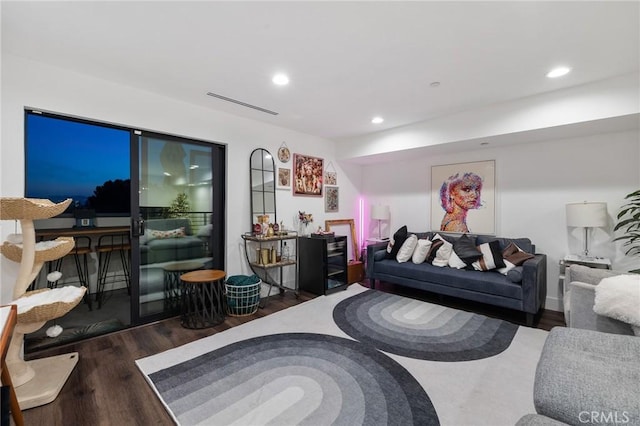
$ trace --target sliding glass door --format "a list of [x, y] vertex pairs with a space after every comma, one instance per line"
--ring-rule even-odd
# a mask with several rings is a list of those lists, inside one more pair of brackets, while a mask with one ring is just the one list
[[132, 316], [134, 324], [141, 323], [178, 314], [180, 307], [180, 275], [199, 269], [224, 269], [224, 227], [225, 147], [221, 145], [135, 130], [133, 137], [132, 163], [138, 168], [132, 174], [136, 181], [132, 183], [132, 217], [132, 263], [139, 266], [132, 271], [134, 280], [138, 284], [133, 291]]

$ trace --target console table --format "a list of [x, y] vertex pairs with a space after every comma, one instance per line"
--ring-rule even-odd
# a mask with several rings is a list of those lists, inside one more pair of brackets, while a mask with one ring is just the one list
[[36, 238], [41, 239], [41, 240], [47, 237], [54, 238], [52, 237], [69, 236], [73, 237], [78, 236], [92, 236], [116, 234], [128, 234], [130, 230], [130, 226], [111, 226], [107, 227], [87, 227], [46, 229], [36, 229]]
[[[268, 237], [264, 237], [260, 235], [246, 234], [241, 235], [244, 241], [246, 258], [253, 272], [261, 278], [262, 282], [269, 285], [268, 298], [271, 294], [272, 287], [278, 288], [281, 294], [288, 290], [294, 291], [297, 298], [298, 292], [298, 248], [297, 241], [298, 235], [294, 231], [289, 233]], [[291, 266], [294, 271], [294, 280], [293, 287], [288, 287], [284, 285], [284, 275], [283, 268]], [[274, 250], [276, 255], [274, 260], [271, 255]], [[287, 246], [287, 242], [291, 243]]]

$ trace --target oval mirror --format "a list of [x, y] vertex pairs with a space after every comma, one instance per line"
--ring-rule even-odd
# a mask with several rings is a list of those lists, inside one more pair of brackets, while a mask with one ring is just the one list
[[251, 197], [251, 229], [253, 229], [253, 225], [259, 222], [258, 215], [269, 215], [268, 223], [277, 223], [276, 210], [275, 179], [275, 164], [272, 155], [266, 149], [258, 148], [253, 151], [250, 157], [250, 175]]

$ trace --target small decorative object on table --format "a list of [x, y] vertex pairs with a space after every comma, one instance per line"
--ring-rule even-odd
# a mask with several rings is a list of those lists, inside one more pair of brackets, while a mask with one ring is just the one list
[[313, 218], [312, 214], [308, 214], [303, 211], [299, 211], [299, 215], [298, 217], [299, 223], [300, 235], [308, 235], [307, 228], [309, 224], [313, 222]]

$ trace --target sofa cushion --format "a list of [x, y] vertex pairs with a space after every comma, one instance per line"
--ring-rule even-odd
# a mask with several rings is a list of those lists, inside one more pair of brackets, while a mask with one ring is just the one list
[[145, 222], [145, 227], [148, 229], [162, 230], [163, 231], [176, 229], [184, 226], [186, 235], [193, 235], [191, 227], [190, 219], [186, 218], [169, 218], [167, 219], [150, 219]]
[[505, 238], [497, 237], [486, 235], [477, 235], [476, 245], [478, 245], [494, 241], [499, 241], [501, 250], [505, 251], [504, 250], [510, 243], [514, 243], [516, 245], [522, 250], [529, 253], [535, 253], [534, 247], [529, 238]]
[[389, 242], [387, 249], [387, 258], [390, 259], [396, 260], [396, 256], [402, 245], [408, 236], [407, 226], [405, 225], [400, 228], [394, 233], [393, 237]]
[[431, 247], [432, 241], [425, 239], [418, 239], [416, 247], [412, 256], [412, 262], [417, 264], [422, 263], [425, 261]]
[[176, 248], [189, 247], [199, 247], [204, 246], [202, 242], [198, 237], [188, 236], [190, 237], [176, 238], [159, 239], [153, 240], [148, 242], [147, 246], [152, 250], [163, 250]]
[[433, 238], [434, 243], [436, 240], [442, 241], [442, 245], [439, 246], [435, 252], [435, 256], [432, 261], [432, 265], [439, 267], [444, 267], [448, 266], [449, 259], [453, 250], [453, 244], [449, 242], [444, 239], [437, 233]]
[[397, 254], [396, 259], [399, 263], [403, 263], [408, 261], [412, 256], [414, 251], [417, 244], [418, 239], [415, 234], [411, 234], [404, 242], [401, 247]]
[[444, 245], [444, 240], [438, 239], [433, 239], [431, 245], [425, 261], [426, 262], [430, 264], [432, 264], [432, 263], [436, 256], [437, 252], [438, 249]]
[[437, 267], [427, 263], [415, 264], [411, 262], [400, 264], [394, 260], [385, 259], [374, 263], [374, 274], [385, 274], [413, 280], [423, 281], [455, 288], [459, 288], [477, 292], [503, 296], [507, 298], [522, 299], [522, 289], [521, 285], [510, 282], [507, 277], [493, 271], [484, 272], [480, 271]]
[[467, 265], [472, 263], [482, 257], [483, 253], [479, 251], [475, 244], [466, 234], [462, 234], [453, 244], [453, 249], [458, 257]]
[[146, 228], [145, 232], [146, 238], [146, 243], [156, 239], [161, 239], [180, 238], [186, 236], [184, 227], [174, 229], [170, 230], [158, 230]]
[[588, 266], [573, 264], [569, 268], [570, 282], [577, 281], [589, 284], [596, 285], [604, 278], [615, 276], [620, 274], [620, 272], [614, 272], [610, 270], [593, 268], [587, 267]]
[[523, 267], [521, 266], [515, 266], [515, 267], [511, 269], [507, 272], [506, 276], [508, 280], [514, 283], [521, 283], [522, 281]]
[[463, 269], [467, 267], [468, 265], [456, 254], [455, 250], [451, 252], [451, 255], [448, 262], [448, 266], [457, 269]]
[[478, 248], [482, 255], [477, 261], [473, 262], [472, 265], [475, 270], [485, 271], [500, 268], [504, 268], [505, 266], [502, 253], [500, 249], [499, 241], [495, 240], [488, 243], [481, 244]]
[[[538, 413], [568, 424], [596, 424], [590, 422], [590, 417], [593, 412], [598, 416], [611, 416], [609, 421], [602, 421], [602, 424], [621, 424], [636, 425], [640, 424], [640, 412], [638, 408], [638, 385], [640, 378], [640, 339], [634, 336], [625, 336], [595, 331], [561, 327], [555, 327], [550, 332], [545, 342], [536, 371], [534, 390], [534, 405]], [[618, 422], [613, 421], [614, 412], [617, 414]]]
[[504, 267], [498, 269], [498, 273], [499, 272], [504, 275], [507, 275], [509, 271], [516, 267], [521, 265], [527, 260], [531, 259], [535, 257], [533, 254], [525, 252], [518, 246], [514, 242], [510, 242], [503, 250], [502, 254], [503, 256]]

